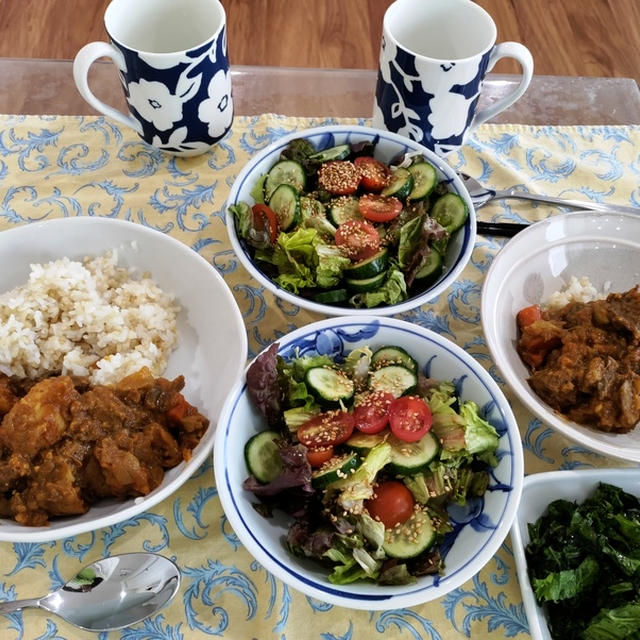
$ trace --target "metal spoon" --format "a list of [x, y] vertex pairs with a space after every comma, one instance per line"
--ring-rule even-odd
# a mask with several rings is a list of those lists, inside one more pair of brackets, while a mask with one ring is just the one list
[[102, 559], [86, 567], [59, 589], [39, 598], [18, 600], [0, 603], [0, 613], [6, 614], [29, 607], [39, 607], [56, 614], [72, 624], [83, 629], [97, 632], [123, 628], [136, 623], [151, 615], [169, 603], [178, 591], [181, 577], [178, 567], [170, 560], [157, 554], [142, 552], [117, 555]]
[[528, 193], [517, 189], [495, 190], [485, 187], [474, 178], [464, 173], [458, 173], [469, 193], [476, 210], [495, 199], [516, 199], [534, 201], [579, 209], [601, 212], [626, 212], [640, 214], [640, 208], [624, 206], [613, 204], [606, 204], [590, 201], [571, 200]]

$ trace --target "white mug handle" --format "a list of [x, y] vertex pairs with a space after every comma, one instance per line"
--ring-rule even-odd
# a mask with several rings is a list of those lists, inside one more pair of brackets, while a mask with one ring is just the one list
[[130, 115], [126, 115], [117, 109], [108, 105], [97, 98], [90, 89], [88, 82], [88, 74], [90, 66], [100, 57], [109, 57], [120, 70], [126, 70], [124, 57], [120, 51], [111, 44], [104, 42], [91, 42], [82, 47], [76, 55], [73, 64], [73, 77], [78, 90], [84, 99], [96, 110], [126, 126], [133, 128], [138, 134], [142, 134], [142, 128], [138, 121]]
[[531, 53], [524, 45], [514, 42], [504, 42], [495, 46], [490, 55], [487, 68], [487, 73], [494, 67], [498, 60], [508, 57], [516, 59], [520, 64], [522, 68], [522, 77], [519, 84], [508, 94], [491, 105], [481, 110], [476, 112], [469, 129], [472, 129], [495, 116], [518, 100], [524, 93], [528, 87], [531, 81], [533, 73], [533, 59]]

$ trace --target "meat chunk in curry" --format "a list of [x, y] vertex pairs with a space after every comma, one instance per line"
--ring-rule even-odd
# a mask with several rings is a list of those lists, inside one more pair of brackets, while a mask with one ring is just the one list
[[102, 386], [90, 387], [85, 380], [62, 376], [49, 377], [38, 381], [14, 380], [0, 373], [0, 516], [13, 518], [22, 525], [45, 526], [51, 517], [84, 514], [100, 498], [113, 497], [121, 499], [146, 495], [162, 483], [165, 471], [188, 459], [208, 426], [208, 420], [186, 401], [182, 393], [184, 378], [180, 376], [173, 380], [154, 377], [144, 368], [112, 387]]
[[572, 302], [559, 309], [539, 310], [535, 315], [529, 307], [519, 315], [519, 337], [517, 348], [522, 359], [530, 368], [529, 384], [538, 396], [552, 407], [578, 423], [593, 426], [603, 431], [623, 433], [632, 430], [640, 421], [640, 290], [638, 286], [624, 293], [612, 293], [605, 299], [586, 303]]

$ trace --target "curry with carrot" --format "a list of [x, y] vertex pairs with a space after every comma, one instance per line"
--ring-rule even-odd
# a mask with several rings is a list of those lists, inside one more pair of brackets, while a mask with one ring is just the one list
[[624, 433], [633, 429], [640, 421], [640, 288], [636, 286], [627, 292], [610, 294], [605, 299], [588, 302], [571, 302], [560, 309], [545, 309], [537, 305], [522, 309], [517, 315], [519, 335], [516, 349], [530, 370], [528, 382], [537, 395], [549, 405], [577, 423], [591, 426], [606, 432]]
[[0, 372], [0, 516], [14, 519], [22, 525], [42, 526], [47, 524], [50, 517], [84, 514], [94, 502], [107, 497], [122, 499], [146, 495], [161, 484], [166, 470], [189, 458], [208, 426], [208, 420], [186, 401], [182, 393], [184, 378], [179, 376], [173, 380], [153, 377], [148, 369], [144, 368], [112, 386], [90, 386], [87, 379], [60, 375], [34, 380], [11, 378]]

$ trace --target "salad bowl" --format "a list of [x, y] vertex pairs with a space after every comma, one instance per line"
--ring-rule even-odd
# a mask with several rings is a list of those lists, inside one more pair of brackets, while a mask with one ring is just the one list
[[633, 462], [640, 462], [640, 430], [638, 426], [625, 433], [606, 432], [571, 420], [554, 409], [541, 399], [528, 384], [529, 371], [516, 350], [518, 335], [516, 315], [523, 308], [548, 301], [553, 294], [566, 289], [573, 277], [579, 280], [585, 277], [598, 294], [627, 291], [640, 283], [640, 216], [626, 213], [602, 213], [586, 211], [556, 215], [531, 225], [511, 239], [497, 255], [487, 273], [482, 291], [481, 306], [482, 325], [489, 350], [504, 379], [527, 409], [545, 423], [574, 442], [602, 455]]
[[[252, 157], [235, 179], [226, 202], [226, 219], [228, 235], [235, 253], [242, 264], [254, 279], [280, 299], [310, 311], [328, 316], [345, 315], [391, 315], [407, 311], [433, 301], [452, 284], [469, 261], [474, 245], [476, 230], [475, 212], [466, 188], [457, 174], [446, 162], [418, 143], [396, 134], [364, 126], [350, 125], [329, 125], [310, 129], [295, 131], [283, 136]], [[301, 138], [305, 140], [320, 154], [344, 145], [357, 149], [364, 145], [375, 145], [373, 157], [388, 166], [406, 156], [425, 159], [435, 169], [434, 178], [438, 186], [431, 196], [421, 196], [427, 208], [432, 207], [439, 189], [453, 193], [466, 212], [463, 226], [451, 232], [449, 241], [434, 252], [440, 262], [438, 272], [431, 278], [418, 279], [402, 296], [380, 296], [376, 302], [355, 302], [352, 289], [342, 281], [336, 287], [341, 295], [336, 298], [333, 288], [317, 296], [300, 286], [288, 286], [269, 273], [263, 260], [258, 260], [242, 233], [242, 224], [238, 223], [237, 207], [243, 203], [250, 207], [263, 201], [267, 187], [262, 188], [262, 182], [293, 141]], [[338, 242], [336, 232], [340, 222], [327, 213], [330, 220], [329, 233], [324, 235], [333, 250]], [[302, 212], [294, 228], [308, 227]], [[375, 222], [373, 226], [384, 237], [385, 222]], [[399, 258], [389, 246], [389, 264]], [[301, 200], [308, 195], [304, 188], [297, 188]], [[284, 226], [279, 219], [280, 238]], [[327, 227], [324, 218], [321, 233]], [[362, 193], [362, 184], [355, 195]], [[426, 246], [426, 239], [418, 244]]]
[[[488, 485], [483, 493], [467, 500], [466, 506], [450, 505], [447, 510], [453, 529], [446, 534], [439, 549], [444, 561], [444, 568], [439, 575], [424, 575], [407, 584], [385, 584], [364, 580], [343, 584], [330, 580], [327, 568], [306, 557], [291, 554], [283, 541], [292, 518], [274, 507], [272, 517], [263, 517], [253, 505], [259, 501], [254, 494], [244, 488], [249, 473], [245, 459], [245, 443], [268, 428], [266, 421], [252, 403], [245, 376], [229, 394], [220, 418], [214, 449], [214, 470], [219, 497], [230, 524], [245, 547], [265, 569], [288, 585], [311, 597], [343, 607], [371, 610], [384, 610], [418, 605], [443, 596], [474, 576], [493, 556], [503, 542], [516, 515], [523, 481], [523, 454], [517, 424], [507, 400], [489, 374], [469, 355], [456, 345], [435, 333], [398, 319], [375, 316], [344, 316], [317, 321], [283, 336], [277, 343], [277, 353], [286, 361], [292, 358], [323, 355], [337, 360], [358, 348], [376, 349], [382, 345], [393, 345], [413, 355], [420, 371], [431, 379], [453, 381], [460, 403], [474, 402], [483, 418], [495, 429], [495, 465], [488, 473]], [[259, 354], [254, 362], [273, 349], [272, 345]]]

